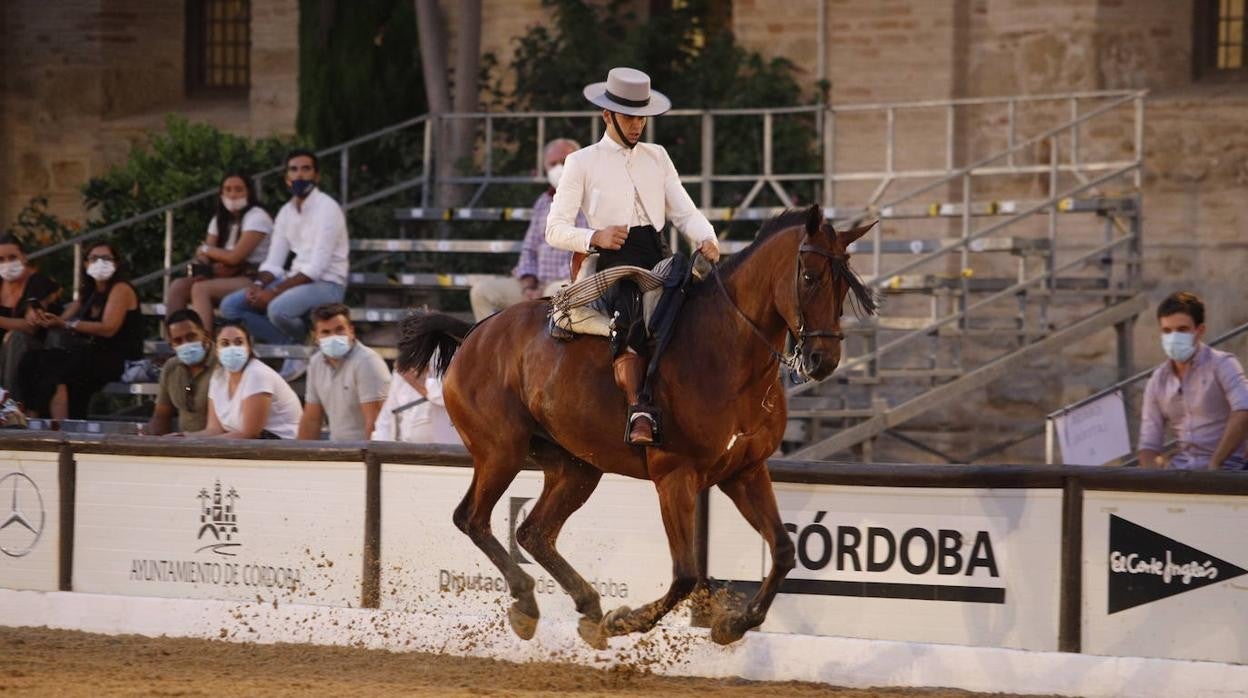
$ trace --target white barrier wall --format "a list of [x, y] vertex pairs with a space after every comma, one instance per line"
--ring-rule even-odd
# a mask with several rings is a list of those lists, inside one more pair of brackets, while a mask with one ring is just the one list
[[1248, 645], [1244, 641], [1248, 613], [1248, 497], [1093, 491], [1084, 494], [1082, 650], [1092, 654], [1210, 660], [1248, 664]]
[[57, 452], [0, 451], [0, 588], [54, 591], [58, 589], [59, 579], [60, 508], [59, 503], [58, 456]]
[[[452, 514], [468, 490], [472, 468], [383, 464], [381, 488], [381, 607], [419, 612], [487, 615], [511, 603], [504, 579], [484, 554], [452, 524]], [[638, 606], [662, 596], [671, 581], [671, 560], [653, 483], [606, 474], [586, 504], [567, 521], [558, 540], [558, 549], [574, 568], [599, 590], [604, 613], [620, 605]], [[551, 577], [515, 541], [515, 531], [542, 491], [543, 474], [528, 471], [520, 473], [493, 511], [491, 525], [495, 535], [536, 581], [536, 595], [543, 619], [573, 620], [578, 617], [572, 601]]]
[[[776, 483], [775, 487], [783, 521], [797, 547], [797, 567], [788, 575], [761, 631], [1051, 650], [1057, 649], [1059, 614], [1059, 573], [1062, 497], [1061, 490], [854, 487]], [[770, 567], [770, 553], [727, 497], [715, 490], [710, 501], [708, 572], [714, 579], [758, 582]]]
[[96, 593], [348, 606], [360, 606], [365, 508], [365, 466], [361, 463], [205, 459], [78, 454], [72, 589]]

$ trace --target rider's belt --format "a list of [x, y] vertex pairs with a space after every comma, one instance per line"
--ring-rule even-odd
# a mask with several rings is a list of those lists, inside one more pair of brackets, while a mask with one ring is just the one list
[[652, 226], [633, 226], [620, 250], [600, 250], [599, 255], [598, 271], [618, 266], [639, 266], [647, 269], [651, 268], [666, 256], [666, 249], [661, 234]]

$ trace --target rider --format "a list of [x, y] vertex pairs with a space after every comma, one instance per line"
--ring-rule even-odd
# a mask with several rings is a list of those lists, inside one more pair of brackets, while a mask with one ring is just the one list
[[[701, 214], [682, 185], [670, 157], [662, 146], [639, 142], [647, 117], [660, 115], [670, 109], [670, 99], [650, 88], [650, 77], [639, 70], [621, 67], [610, 70], [607, 81], [591, 84], [582, 91], [591, 104], [601, 107], [606, 133], [600, 142], [569, 155], [547, 219], [546, 239], [552, 246], [580, 253], [599, 253], [598, 271], [626, 264], [650, 269], [668, 254], [661, 231], [669, 219], [710, 262], [719, 260], [718, 240], [709, 221]], [[638, 401], [645, 370], [645, 331], [640, 289], [634, 281], [626, 279], [615, 284], [604, 297], [612, 323], [611, 345], [616, 383], [625, 392], [631, 408], [628, 443], [648, 446], [654, 443], [654, 419]], [[583, 212], [591, 228], [576, 227], [577, 212]]]

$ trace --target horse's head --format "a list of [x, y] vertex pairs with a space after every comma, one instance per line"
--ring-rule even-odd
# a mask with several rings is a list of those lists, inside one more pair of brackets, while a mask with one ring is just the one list
[[840, 322], [847, 297], [852, 291], [854, 303], [860, 311], [869, 314], [875, 311], [874, 295], [850, 268], [848, 246], [873, 228], [875, 221], [839, 233], [824, 219], [821, 207], [813, 205], [809, 210], [803, 235], [798, 249], [795, 287], [796, 319], [795, 335], [801, 344], [800, 358], [802, 373], [815, 380], [822, 380], [831, 374], [839, 364], [843, 339]]

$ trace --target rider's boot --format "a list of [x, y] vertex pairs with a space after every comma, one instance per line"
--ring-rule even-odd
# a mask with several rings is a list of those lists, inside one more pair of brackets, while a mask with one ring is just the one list
[[650, 415], [642, 411], [635, 411], [639, 406], [639, 396], [645, 372], [645, 358], [635, 353], [626, 351], [614, 360], [614, 376], [617, 384], [625, 393], [630, 406], [631, 421], [628, 427], [627, 443], [634, 445], [652, 445], [654, 441], [654, 424]]

